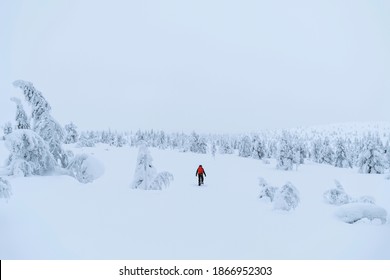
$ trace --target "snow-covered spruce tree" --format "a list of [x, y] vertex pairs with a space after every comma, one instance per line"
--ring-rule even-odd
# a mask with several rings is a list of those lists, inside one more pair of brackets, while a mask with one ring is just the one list
[[77, 130], [77, 126], [73, 123], [72, 122], [70, 123], [65, 125], [65, 138], [64, 143], [67, 144], [75, 143], [78, 141], [79, 135], [78, 131]]
[[0, 199], [2, 198], [8, 201], [12, 194], [12, 191], [10, 183], [7, 180], [0, 177]]
[[6, 122], [3, 126], [3, 131], [4, 137], [9, 134], [12, 133], [13, 129], [12, 128], [12, 123], [10, 122]]
[[251, 146], [252, 153], [252, 157], [256, 159], [261, 159], [266, 156], [266, 149], [265, 144], [259, 136], [254, 136], [252, 140], [252, 148]]
[[325, 137], [322, 143], [320, 154], [319, 164], [320, 163], [324, 163], [328, 164], [333, 165], [334, 159], [334, 152], [331, 146], [330, 141], [328, 137]]
[[217, 152], [216, 144], [213, 140], [212, 144], [211, 151], [213, 158], [215, 158], [216, 150]]
[[241, 139], [239, 147], [239, 156], [242, 157], [250, 157], [252, 154], [252, 149], [251, 140], [249, 136], [245, 136]]
[[160, 131], [160, 132], [156, 134], [155, 146], [159, 148], [159, 149], [163, 149], [165, 150], [168, 146], [169, 138], [164, 131]]
[[277, 164], [276, 168], [283, 170], [292, 170], [296, 159], [295, 150], [293, 144], [292, 138], [290, 134], [288, 132], [284, 131], [280, 139], [278, 149]]
[[314, 139], [311, 144], [311, 159], [315, 162], [320, 163], [321, 159], [322, 142], [321, 138], [318, 137]]
[[296, 187], [289, 182], [286, 183], [286, 184], [276, 190], [274, 198], [274, 209], [289, 211], [296, 208], [298, 205], [300, 201], [299, 194], [299, 192]]
[[6, 146], [10, 153], [7, 164], [8, 175], [28, 176], [31, 175], [42, 175], [52, 171], [55, 169], [56, 163], [53, 156], [50, 152], [48, 144], [36, 133], [32, 130], [20, 129], [6, 136], [5, 142]]
[[303, 139], [297, 135], [294, 135], [293, 140], [295, 159], [295, 164], [299, 165], [300, 164], [304, 164], [304, 160], [306, 156], [307, 150], [307, 148], [305, 144]]
[[219, 147], [219, 153], [222, 154], [233, 154], [234, 152], [234, 150], [231, 145], [227, 139], [223, 139], [222, 138], [221, 143]]
[[68, 153], [62, 149], [62, 145], [64, 137], [64, 132], [62, 128], [56, 120], [50, 115], [51, 107], [43, 96], [42, 93], [35, 89], [32, 83], [20, 80], [17, 80], [12, 84], [16, 87], [22, 89], [26, 100], [32, 107], [32, 116], [33, 124], [32, 129], [44, 139], [48, 143], [50, 151], [54, 158], [57, 163], [61, 164], [62, 167], [66, 167], [68, 164]]
[[11, 101], [15, 102], [15, 103], [17, 107], [15, 119], [16, 123], [16, 129], [30, 129], [30, 125], [29, 120], [21, 102], [22, 101], [18, 98], [13, 97], [12, 96]]
[[335, 142], [334, 164], [337, 167], [341, 167], [343, 168], [348, 167], [352, 168], [352, 159], [348, 150], [347, 149], [346, 143], [344, 139], [340, 137], [338, 137]]
[[135, 189], [154, 190], [160, 190], [164, 187], [167, 187], [173, 179], [173, 175], [169, 172], [165, 172], [157, 173], [156, 169], [152, 163], [153, 160], [151, 156], [150, 152], [145, 143], [140, 146], [138, 154], [136, 168], [133, 181], [131, 187]]
[[94, 147], [95, 145], [95, 144], [94, 140], [89, 137], [88, 133], [84, 132], [80, 134], [80, 136], [78, 141], [76, 145], [76, 147], [80, 148], [85, 147]]
[[363, 141], [363, 148], [360, 153], [358, 161], [359, 173], [377, 174], [383, 174], [388, 165], [388, 163], [384, 155], [380, 140], [379, 138], [370, 135], [365, 137]]
[[207, 150], [207, 144], [204, 138], [199, 136], [199, 135], [194, 132], [191, 134], [190, 151], [196, 153], [206, 154]]

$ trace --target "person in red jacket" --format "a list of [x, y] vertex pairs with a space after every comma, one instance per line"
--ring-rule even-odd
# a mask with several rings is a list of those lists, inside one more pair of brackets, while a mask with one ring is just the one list
[[204, 176], [206, 176], [205, 170], [203, 169], [202, 165], [199, 165], [199, 166], [196, 171], [196, 175], [194, 176], [198, 176], [198, 184], [199, 186], [204, 183]]

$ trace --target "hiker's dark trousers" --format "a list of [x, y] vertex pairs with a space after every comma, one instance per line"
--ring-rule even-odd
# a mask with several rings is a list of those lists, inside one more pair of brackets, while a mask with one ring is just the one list
[[203, 184], [204, 180], [204, 175], [202, 174], [198, 174], [198, 185], [201, 186], [199, 185]]

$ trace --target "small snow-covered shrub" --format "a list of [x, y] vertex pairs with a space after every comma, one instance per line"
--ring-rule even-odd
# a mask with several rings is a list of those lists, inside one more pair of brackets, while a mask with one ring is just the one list
[[8, 200], [12, 194], [11, 186], [9, 182], [1, 177], [0, 178], [0, 198], [2, 198], [6, 200]]
[[276, 190], [273, 202], [274, 202], [274, 209], [278, 209], [282, 210], [289, 211], [296, 208], [298, 205], [300, 201], [299, 194], [299, 192], [296, 187], [293, 186], [292, 183], [288, 182], [286, 184]]
[[6, 136], [5, 144], [10, 153], [10, 155], [7, 161], [9, 175], [20, 175], [24, 176], [35, 175], [42, 175], [55, 169], [56, 163], [52, 154], [51, 153], [48, 145], [38, 134], [31, 130], [19, 129]]
[[336, 180], [335, 179], [336, 188], [331, 189], [327, 191], [323, 194], [323, 197], [326, 202], [330, 204], [337, 205], [341, 205], [349, 203], [353, 200], [352, 199], [345, 191], [342, 185]]
[[161, 172], [157, 174], [155, 178], [152, 182], [150, 186], [150, 189], [157, 190], [162, 190], [164, 186], [165, 187], [169, 186], [170, 182], [173, 181], [174, 178], [172, 174], [168, 172]]
[[366, 220], [373, 222], [378, 219], [382, 224], [386, 223], [387, 217], [387, 213], [385, 209], [381, 207], [374, 205], [370, 203], [351, 203], [340, 206], [336, 212], [336, 216], [341, 220], [346, 223], [350, 223], [351, 224], [355, 223], [359, 221]]
[[259, 198], [264, 201], [271, 202], [274, 200], [275, 193], [277, 189], [278, 188], [268, 185], [268, 184], [264, 178], [259, 178], [259, 184], [261, 188]]
[[86, 154], [82, 154], [80, 155], [76, 155], [70, 163], [67, 168], [69, 171], [70, 175], [77, 179], [80, 183], [88, 183], [93, 181], [101, 176], [104, 172], [104, 168], [102, 164], [95, 158]]
[[76, 145], [76, 147], [80, 148], [85, 147], [94, 147], [95, 145], [95, 144], [94, 140], [91, 139], [87, 137], [82, 135]]

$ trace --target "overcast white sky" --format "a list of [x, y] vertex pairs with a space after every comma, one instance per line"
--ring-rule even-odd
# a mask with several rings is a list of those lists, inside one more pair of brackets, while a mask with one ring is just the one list
[[14, 103], [8, 100], [12, 96], [22, 97], [20, 90], [13, 88], [12, 83], [16, 78], [31, 81], [44, 95], [52, 106], [54, 117], [63, 124], [73, 120], [81, 129], [111, 128], [116, 129], [162, 129], [172, 131], [231, 132], [353, 121], [390, 121], [390, 1], [339, 1], [252, 1], [248, 0], [226, 1], [179, 1], [118, 1], [114, 0], [100, 1], [39, 0], [35, 1], [0, 0], [0, 125], [14, 117]]

